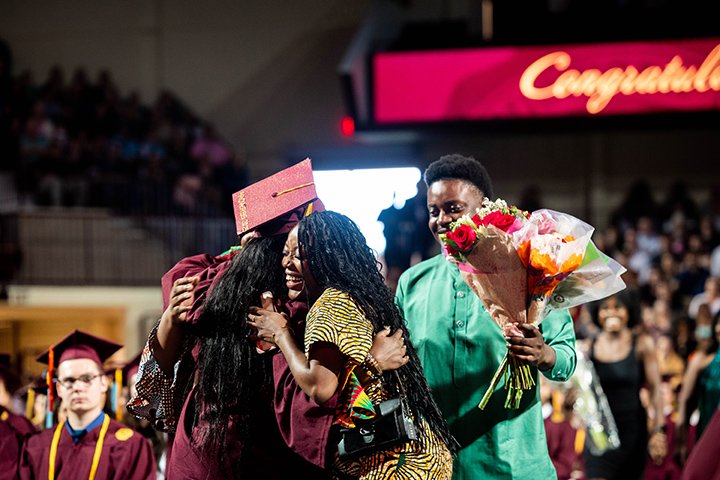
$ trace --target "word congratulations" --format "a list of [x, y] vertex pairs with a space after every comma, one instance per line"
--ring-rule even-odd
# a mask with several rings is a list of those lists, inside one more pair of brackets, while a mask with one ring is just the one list
[[[523, 72], [519, 84], [522, 93], [527, 99], [540, 100], [552, 98], [563, 99], [572, 95], [576, 97], [584, 96], [588, 97], [586, 107], [589, 114], [596, 114], [602, 111], [616, 95], [681, 93], [693, 92], [720, 91], [720, 45], [716, 45], [698, 68], [694, 65], [685, 66], [682, 58], [677, 54], [664, 66], [650, 66], [641, 70], [632, 65], [622, 68], [618, 67], [610, 68], [603, 72], [598, 69], [589, 69], [585, 70], [569, 69], [572, 58], [566, 51], [558, 51], [547, 54], [534, 62]], [[539, 76], [552, 67], [562, 73], [549, 86], [539, 87], [535, 84]]]

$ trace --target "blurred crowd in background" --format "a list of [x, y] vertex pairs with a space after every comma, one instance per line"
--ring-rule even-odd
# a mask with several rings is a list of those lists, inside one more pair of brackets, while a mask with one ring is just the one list
[[144, 105], [136, 91], [122, 96], [109, 71], [101, 71], [94, 80], [80, 67], [69, 76], [61, 67], [53, 67], [45, 80], [37, 81], [28, 70], [13, 77], [5, 75], [0, 86], [0, 170], [13, 172], [21, 206], [107, 207], [124, 214], [158, 214], [218, 216], [232, 214], [227, 197], [249, 183], [246, 162], [218, 133], [213, 125], [200, 119], [173, 93], [163, 90], [151, 105]]

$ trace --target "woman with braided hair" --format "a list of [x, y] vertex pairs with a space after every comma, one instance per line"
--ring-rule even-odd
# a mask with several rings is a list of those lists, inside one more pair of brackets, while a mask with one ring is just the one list
[[[332, 471], [335, 478], [359, 478], [364, 479], [407, 478], [448, 479], [452, 476], [452, 453], [456, 444], [429, 390], [416, 352], [410, 341], [403, 319], [381, 274], [377, 260], [357, 226], [348, 218], [338, 213], [326, 211], [313, 214], [303, 219], [289, 234], [282, 260], [288, 287], [295, 290], [305, 288], [310, 306], [305, 325], [304, 348], [298, 345], [286, 316], [268, 309], [251, 308], [247, 323], [256, 328], [258, 337], [277, 346], [283, 354], [298, 385], [314, 400], [321, 405], [338, 395], [334, 429], [339, 425], [351, 428], [360, 417], [357, 406], [353, 401], [365, 394], [372, 401], [369, 417], [378, 413], [373, 408], [400, 390], [404, 391], [418, 432], [418, 439], [349, 460], [341, 460], [336, 452]], [[408, 359], [395, 375], [377, 368], [368, 354], [374, 334], [387, 327], [393, 332], [402, 331]]]

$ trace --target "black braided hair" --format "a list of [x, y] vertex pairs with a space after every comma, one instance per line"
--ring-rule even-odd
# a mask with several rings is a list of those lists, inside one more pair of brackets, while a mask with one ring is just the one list
[[250, 331], [246, 323], [249, 306], [260, 306], [261, 293], [271, 291], [275, 299], [284, 299], [287, 295], [283, 271], [280, 267], [286, 235], [251, 239], [233, 260], [227, 271], [218, 278], [209, 295], [194, 332], [201, 341], [197, 369], [196, 405], [192, 427], [200, 434], [192, 437], [197, 446], [218, 456], [221, 464], [229, 453], [239, 457], [241, 452], [228, 452], [228, 424], [231, 418], [240, 446], [246, 445], [250, 438], [249, 424], [256, 408], [271, 401], [272, 381], [272, 368], [270, 356], [257, 354], [255, 343], [248, 338]]
[[[409, 362], [397, 370], [418, 428], [422, 428], [418, 421], [421, 415], [427, 421], [431, 429], [448, 447], [453, 453], [457, 450], [457, 444], [429, 389], [418, 355], [410, 340], [409, 334], [401, 313], [394, 301], [393, 294], [387, 286], [381, 273], [381, 266], [356, 224], [349, 218], [336, 212], [327, 211], [315, 213], [302, 219], [299, 225], [298, 237], [302, 258], [307, 260], [309, 269], [319, 289], [335, 288], [348, 294], [374, 326], [375, 334], [388, 325], [392, 332], [402, 330]], [[397, 377], [391, 372], [383, 372], [383, 383], [393, 390], [398, 388]]]

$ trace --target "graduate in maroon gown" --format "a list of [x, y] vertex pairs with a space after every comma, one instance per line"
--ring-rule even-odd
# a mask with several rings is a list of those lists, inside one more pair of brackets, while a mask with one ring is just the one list
[[30, 421], [23, 416], [11, 412], [12, 399], [20, 384], [19, 377], [12, 369], [10, 363], [10, 355], [3, 353], [0, 357], [0, 479], [16, 478], [20, 451], [25, 438], [35, 432], [35, 429]]
[[540, 384], [543, 409], [544, 423], [549, 454], [556, 471], [558, 480], [567, 480], [578, 477], [582, 472], [582, 452], [576, 449], [577, 445], [578, 431], [571, 423], [574, 394], [571, 390], [569, 396], [554, 387], [542, 376]]
[[38, 357], [39, 362], [48, 364], [51, 375], [55, 373], [57, 393], [67, 407], [67, 420], [28, 439], [23, 449], [19, 474], [20, 479], [118, 479], [156, 479], [155, 462], [150, 445], [140, 434], [112, 419], [103, 410], [109, 383], [102, 369], [102, 362], [120, 348], [118, 344], [76, 330]]
[[0, 422], [5, 423], [20, 437], [26, 437], [36, 432], [35, 428], [27, 418], [12, 411], [12, 400], [20, 386], [20, 381], [19, 377], [10, 364], [10, 355], [6, 353], [0, 353]]
[[20, 448], [22, 444], [22, 440], [12, 428], [6, 422], [0, 422], [0, 480], [8, 480], [17, 478]]
[[[116, 387], [119, 392], [118, 409], [119, 414], [116, 414], [116, 419], [137, 432], [147, 439], [152, 447], [157, 465], [158, 476], [164, 475], [164, 457], [166, 450], [167, 444], [164, 433], [157, 431], [146, 419], [139, 419], [127, 411], [126, 407], [130, 399], [137, 395], [136, 386], [136, 380], [141, 358], [141, 354], [139, 353], [122, 367], [120, 384]], [[116, 381], [118, 376], [116, 372]]]
[[702, 435], [692, 450], [683, 468], [682, 476], [682, 480], [720, 480], [720, 404], [708, 424]]

